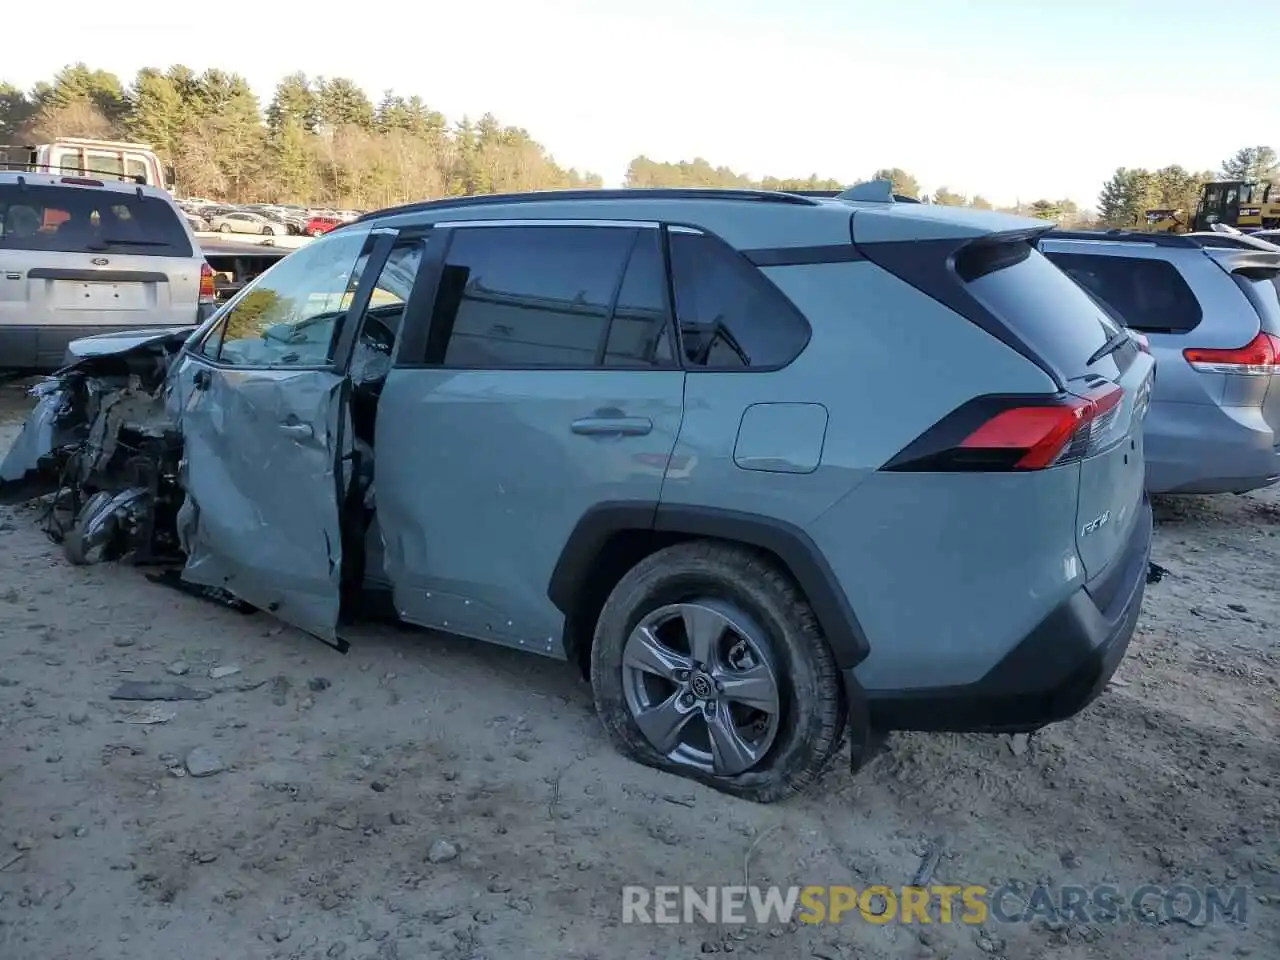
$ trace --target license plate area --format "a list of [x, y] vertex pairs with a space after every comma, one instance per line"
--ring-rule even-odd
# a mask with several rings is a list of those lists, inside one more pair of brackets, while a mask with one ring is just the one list
[[149, 305], [148, 284], [134, 282], [84, 281], [54, 280], [53, 303], [60, 310], [109, 311], [131, 311], [147, 309]]

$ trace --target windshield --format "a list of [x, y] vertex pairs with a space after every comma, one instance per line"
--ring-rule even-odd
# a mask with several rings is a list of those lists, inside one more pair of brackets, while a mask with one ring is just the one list
[[1270, 185], [1268, 181], [1259, 181], [1261, 182], [1243, 184], [1240, 188], [1240, 202], [1243, 204], [1259, 204], [1264, 202], [1267, 198], [1268, 189]]

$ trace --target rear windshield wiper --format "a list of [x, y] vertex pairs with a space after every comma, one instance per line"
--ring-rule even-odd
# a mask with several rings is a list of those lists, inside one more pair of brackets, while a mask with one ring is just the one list
[[119, 238], [106, 238], [99, 242], [86, 244], [87, 249], [96, 251], [109, 249], [109, 247], [119, 245], [129, 245], [158, 247], [169, 246], [168, 242], [156, 240]]
[[1097, 362], [1113, 353], [1131, 339], [1127, 331], [1122, 329], [1115, 334], [1101, 347], [1090, 356], [1086, 365], [1092, 365]]

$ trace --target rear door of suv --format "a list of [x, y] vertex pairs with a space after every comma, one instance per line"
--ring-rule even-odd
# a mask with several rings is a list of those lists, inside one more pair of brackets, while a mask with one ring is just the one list
[[385, 546], [384, 566], [400, 616], [413, 623], [553, 654], [560, 650], [563, 616], [548, 597], [548, 584], [569, 536], [589, 509], [608, 500], [657, 504], [682, 419], [685, 375], [676, 360], [659, 227], [654, 223], [520, 220], [436, 223], [418, 287], [430, 290], [422, 318], [416, 289], [394, 363], [378, 400], [375, 453], [376, 510]]
[[61, 364], [67, 341], [92, 334], [149, 326], [163, 327], [193, 324], [197, 321], [201, 261], [191, 236], [174, 207], [160, 197], [137, 190], [124, 190], [85, 178], [28, 177], [0, 180], [0, 334], [7, 342], [6, 365], [45, 366]]
[[1143, 509], [1144, 465], [1142, 422], [1148, 407], [1155, 363], [1140, 351], [1133, 339], [1040, 252], [1024, 244], [977, 245], [959, 254], [956, 267], [970, 292], [1066, 378], [1066, 390], [1085, 404], [1080, 413], [1090, 426], [1073, 441], [1067, 453], [1080, 461], [1080, 487], [1077, 510], [1077, 547], [1087, 578], [1098, 577], [1122, 552]]

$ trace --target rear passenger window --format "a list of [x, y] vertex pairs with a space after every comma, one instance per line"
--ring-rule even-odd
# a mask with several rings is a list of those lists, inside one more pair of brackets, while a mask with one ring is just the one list
[[791, 303], [756, 268], [719, 239], [675, 230], [669, 234], [675, 309], [685, 364], [704, 369], [730, 370], [779, 368], [791, 362], [803, 350], [811, 334], [808, 324]]
[[635, 231], [635, 240], [611, 319], [604, 359], [605, 366], [675, 366], [675, 358], [667, 309], [666, 275], [658, 231], [653, 228]]
[[[425, 362], [430, 364], [485, 369], [520, 367], [582, 368], [595, 366], [605, 337], [610, 310], [637, 231], [614, 227], [541, 226], [493, 227], [456, 227], [447, 253], [433, 314]], [[619, 350], [636, 348], [623, 346], [620, 333]]]
[[1203, 317], [1198, 300], [1173, 264], [1163, 260], [1115, 256], [1103, 256], [1075, 253], [1046, 252], [1046, 256], [1075, 281], [1118, 312], [1130, 328], [1143, 332], [1180, 333], [1194, 329]]
[[0, 188], [0, 249], [54, 252], [91, 253], [107, 252], [132, 256], [187, 258], [193, 256], [192, 246], [176, 209], [161, 198], [130, 192], [92, 187], [2, 184]]

